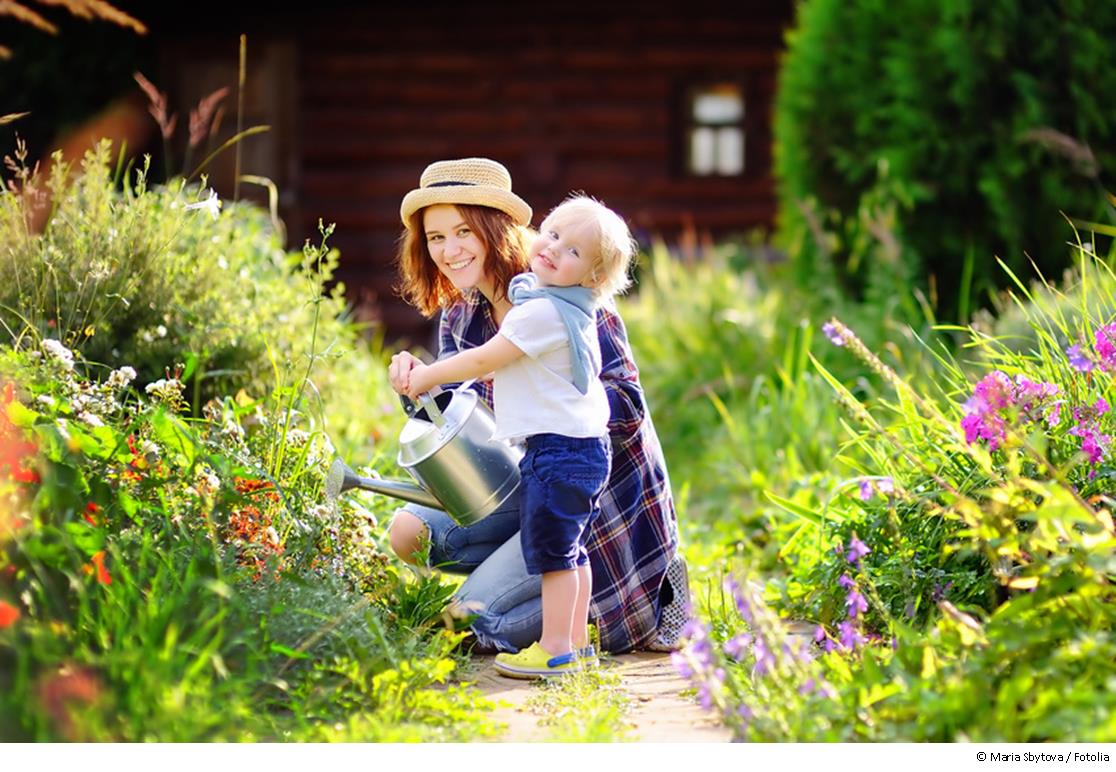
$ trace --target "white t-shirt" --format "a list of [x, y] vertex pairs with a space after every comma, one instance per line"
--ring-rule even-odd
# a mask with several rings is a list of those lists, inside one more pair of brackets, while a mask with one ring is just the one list
[[[497, 429], [494, 438], [516, 441], [539, 433], [554, 433], [572, 437], [598, 437], [606, 435], [609, 410], [607, 396], [599, 377], [590, 377], [587, 394], [582, 395], [573, 384], [573, 370], [566, 326], [552, 301], [547, 298], [536, 298], [511, 308], [498, 331], [526, 354], [495, 373], [493, 398]], [[591, 345], [599, 350], [599, 340], [592, 334]]]

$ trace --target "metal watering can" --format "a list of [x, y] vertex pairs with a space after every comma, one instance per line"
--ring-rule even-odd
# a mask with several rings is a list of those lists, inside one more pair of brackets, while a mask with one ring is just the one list
[[326, 495], [331, 501], [347, 489], [359, 488], [446, 511], [458, 524], [467, 525], [477, 522], [498, 509], [518, 490], [520, 481], [519, 464], [523, 451], [503, 441], [494, 440], [495, 420], [492, 411], [469, 386], [471, 381], [451, 391], [420, 395], [421, 407], [402, 395], [401, 400], [409, 419], [399, 435], [398, 464], [409, 472], [418, 484], [359, 476], [340, 459], [334, 461], [325, 483]]

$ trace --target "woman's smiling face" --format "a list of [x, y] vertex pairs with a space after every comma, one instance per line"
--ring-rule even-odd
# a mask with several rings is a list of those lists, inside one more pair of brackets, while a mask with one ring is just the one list
[[486, 280], [484, 268], [487, 249], [478, 236], [468, 224], [454, 205], [438, 204], [426, 208], [423, 213], [423, 227], [428, 251], [439, 269], [459, 291], [477, 288], [483, 291]]

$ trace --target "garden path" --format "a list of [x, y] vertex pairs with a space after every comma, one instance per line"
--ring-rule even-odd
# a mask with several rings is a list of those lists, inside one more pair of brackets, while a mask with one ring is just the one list
[[[630, 707], [625, 716], [630, 729], [627, 738], [641, 742], [728, 742], [732, 734], [703, 711], [693, 698], [681, 694], [689, 684], [679, 676], [666, 653], [638, 652], [608, 657], [601, 665], [620, 675], [620, 688], [629, 699]], [[539, 723], [542, 717], [527, 703], [537, 689], [533, 683], [501, 677], [492, 667], [493, 656], [474, 656], [467, 679], [475, 682], [482, 693], [498, 705], [491, 717], [508, 728], [497, 740], [505, 742], [547, 741], [550, 737], [550, 728]]]

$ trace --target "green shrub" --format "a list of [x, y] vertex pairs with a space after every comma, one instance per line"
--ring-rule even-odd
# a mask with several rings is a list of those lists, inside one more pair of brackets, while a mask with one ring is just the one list
[[1108, 96], [1116, 87], [1116, 71], [1109, 41], [1116, 32], [1116, 7], [1078, 1], [1021, 5], [1010, 0], [943, 2], [908, 0], [884, 4], [865, 0], [809, 0], [800, 3], [779, 80], [774, 116], [775, 148], [782, 232], [792, 243], [801, 278], [822, 290], [835, 281], [858, 297], [887, 298], [895, 272], [933, 276], [946, 318], [964, 318], [971, 295], [1004, 281], [992, 258], [999, 256], [1019, 275], [1031, 256], [1047, 276], [1056, 275], [1067, 262], [1065, 244], [1073, 238], [1061, 212], [1087, 221], [1112, 220], [1097, 182], [1101, 173], [1116, 168], [1116, 108]]
[[[370, 431], [365, 415], [389, 401], [385, 357], [362, 341], [355, 326], [347, 322], [342, 284], [325, 291], [339, 256], [324, 245], [288, 255], [267, 213], [254, 205], [223, 202], [223, 211], [193, 206], [216, 194], [174, 178], [165, 186], [150, 188], [143, 168], [118, 191], [106, 141], [86, 155], [79, 175], [68, 176], [65, 164], [57, 164], [45, 188], [20, 195], [5, 189], [0, 195], [0, 318], [14, 340], [31, 331], [39, 339], [54, 338], [80, 351], [89, 362], [136, 367], [140, 387], [161, 378], [178, 363], [185, 363], [186, 396], [197, 415], [208, 398], [241, 390], [257, 398], [287, 384], [276, 382], [288, 372], [299, 378], [313, 369], [309, 384], [318, 397], [317, 412], [333, 419], [332, 435], [353, 445]], [[31, 201], [49, 190], [53, 210], [42, 234], [28, 233], [25, 223]], [[343, 366], [330, 366], [351, 351]]]

